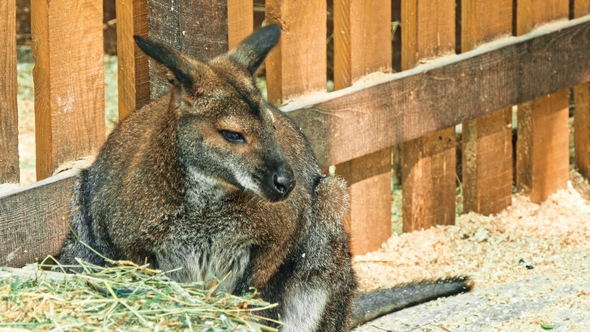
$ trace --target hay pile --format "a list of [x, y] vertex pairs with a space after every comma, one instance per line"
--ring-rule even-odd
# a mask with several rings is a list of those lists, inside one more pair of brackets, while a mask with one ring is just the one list
[[[127, 261], [111, 261], [112, 267], [102, 267], [80, 262], [84, 273], [66, 274], [45, 271], [41, 269], [57, 266], [41, 264], [30, 266], [25, 270], [14, 270], [3, 277], [0, 270], [0, 330], [35, 330], [86, 331], [90, 330], [151, 331], [279, 331], [266, 325], [271, 322], [257, 315], [262, 311], [276, 306], [258, 299], [255, 291], [240, 298], [217, 290], [218, 283], [209, 287], [199, 283], [179, 284], [169, 279], [164, 272], [151, 269], [147, 265], [139, 266]], [[71, 268], [67, 266], [58, 266], [62, 269]]]

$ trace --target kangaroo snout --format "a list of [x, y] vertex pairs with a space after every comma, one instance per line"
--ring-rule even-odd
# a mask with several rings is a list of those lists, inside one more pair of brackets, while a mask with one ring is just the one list
[[282, 196], [283, 199], [288, 197], [288, 196], [295, 186], [296, 182], [292, 171], [289, 167], [289, 169], [276, 171], [272, 176], [272, 184], [275, 191]]

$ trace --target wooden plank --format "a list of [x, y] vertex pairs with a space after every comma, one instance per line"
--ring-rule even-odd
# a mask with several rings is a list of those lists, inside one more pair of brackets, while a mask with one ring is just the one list
[[434, 225], [453, 225], [455, 220], [456, 157], [455, 153], [456, 145], [456, 138], [455, 127], [424, 136], [410, 142], [413, 144], [402, 145], [402, 196], [403, 232], [409, 232], [428, 228]]
[[511, 204], [513, 176], [512, 129], [512, 108], [507, 108], [463, 124], [463, 151], [462, 155], [463, 193], [463, 211], [467, 213], [473, 211], [485, 215], [495, 214], [503, 210]]
[[[346, 0], [335, 0], [334, 5], [334, 76], [334, 88], [338, 90], [349, 86], [356, 80], [362, 76], [375, 71], [391, 72], [391, 1], [386, 0], [366, 2]], [[336, 173], [341, 175], [348, 181], [351, 204], [349, 213], [351, 241], [351, 250], [354, 255], [376, 250], [388, 239], [392, 232], [391, 221], [392, 194], [391, 189], [391, 149], [385, 149], [378, 152], [336, 166]]]
[[334, 64], [334, 86], [336, 90], [347, 87], [364, 75], [376, 71], [391, 72], [391, 1], [378, 1], [364, 2], [349, 0], [335, 0], [334, 5], [334, 41], [335, 45]]
[[254, 26], [254, 0], [227, 0], [228, 22], [228, 43], [229, 49], [236, 47], [242, 40], [252, 33]]
[[[573, 129], [574, 131], [575, 157], [575, 166], [585, 178], [590, 178], [590, 81], [574, 87], [574, 102], [575, 106], [574, 123]], [[578, 18], [590, 14], [590, 0], [574, 0], [573, 17]]]
[[61, 163], [77, 160], [82, 157], [96, 154], [105, 139], [104, 82], [102, 31], [102, 2], [87, 0], [73, 2], [66, 0], [41, 0], [32, 2], [32, 18], [33, 52], [36, 62], [33, 72], [35, 88], [35, 107], [37, 166], [37, 180], [48, 178]]
[[[191, 1], [189, 3], [171, 0], [147, 0], [148, 6], [148, 23], [149, 37], [155, 40], [171, 46], [196, 59], [207, 60], [228, 51], [228, 13], [227, 0]], [[150, 97], [154, 99], [166, 93], [169, 85], [165, 74], [166, 70], [151, 60], [150, 65]]]
[[590, 16], [574, 20], [553, 23], [521, 37], [512, 37], [492, 42], [466, 53], [434, 60], [410, 70], [394, 74], [384, 74], [382, 78], [356, 84], [351, 87], [329, 93], [321, 93], [303, 98], [281, 108], [292, 118], [296, 120], [311, 143], [321, 166], [334, 165], [440, 130], [477, 118], [503, 108], [552, 93], [577, 84], [590, 81], [590, 42], [580, 42], [590, 40]]
[[569, 89], [564, 89], [553, 94], [519, 105], [518, 118], [517, 163], [516, 185], [530, 195], [531, 202], [539, 203], [545, 200], [559, 189], [566, 189], [569, 178], [569, 129], [568, 125], [569, 101]]
[[572, 13], [573, 18], [578, 18], [590, 14], [590, 0], [573, 0], [573, 4]]
[[[510, 107], [463, 124], [462, 141], [462, 157], [463, 209], [465, 213], [472, 211], [486, 215], [497, 213], [503, 210], [511, 204], [513, 175], [512, 148], [512, 109]], [[467, 0], [461, 2], [461, 50], [465, 52], [475, 48], [479, 45], [497, 38], [512, 35], [512, 0]]]
[[38, 259], [42, 259], [49, 255], [57, 255], [69, 231], [69, 213], [72, 187], [77, 171], [67, 171], [9, 193], [0, 194], [0, 238], [4, 239], [0, 243], [0, 266], [21, 267]]
[[119, 120], [122, 121], [133, 111], [140, 108], [149, 102], [150, 98], [149, 63], [147, 55], [139, 49], [133, 38], [134, 35], [147, 36], [148, 32], [147, 17], [147, 0], [116, 0], [117, 24], [118, 83], [118, 100]]
[[392, 232], [391, 217], [392, 199], [390, 186], [391, 176], [391, 149], [384, 149], [369, 155], [364, 156], [336, 166], [336, 174], [344, 178], [348, 183], [351, 200], [349, 213], [345, 218], [345, 227], [351, 236], [351, 251], [354, 256], [376, 250], [390, 237]]
[[19, 167], [18, 138], [18, 119], [17, 96], [17, 62], [16, 39], [16, 5], [15, 0], [8, 0], [0, 3], [0, 48], [3, 50], [0, 53], [0, 184], [7, 183], [13, 183], [18, 184], [20, 180]]
[[575, 166], [584, 177], [589, 178], [590, 176], [590, 83], [583, 83], [585, 84], [577, 85], [574, 89], [574, 101], [575, 105], [574, 122], [573, 131], [574, 129]]
[[401, 0], [402, 34], [402, 70], [406, 70], [412, 68], [422, 61], [443, 55], [453, 54], [455, 50], [455, 2], [448, 0], [425, 1], [409, 0]]
[[[569, 139], [568, 112], [569, 94], [561, 91], [518, 106], [518, 133], [516, 183], [518, 188], [530, 194], [532, 202], [538, 203], [546, 199], [549, 195], [562, 188], [566, 188], [569, 177]], [[542, 23], [558, 20], [566, 20], [569, 16], [569, 0], [556, 0], [536, 1], [526, 0], [517, 2], [516, 9], [516, 35], [527, 33]], [[549, 81], [554, 75], [546, 76]], [[549, 142], [547, 136], [550, 135]]]
[[305, 93], [320, 91], [325, 91], [327, 71], [326, 58], [326, 32], [327, 28], [326, 19], [326, 1], [315, 0], [311, 1], [285, 0], [266, 0], [266, 24], [277, 23], [281, 25], [282, 35], [278, 44], [269, 55], [266, 60], [267, 93], [269, 102], [276, 105], [281, 105], [290, 100]]
[[[403, 226], [404, 232], [430, 227], [436, 224], [453, 224], [455, 216], [455, 199], [439, 199], [443, 197], [455, 197], [456, 136], [453, 127], [425, 136], [413, 141], [406, 142], [401, 145], [402, 179], [402, 200]], [[455, 1], [445, 0], [422, 2], [414, 0], [402, 0], [402, 70], [411, 69], [424, 59], [455, 53]], [[414, 112], [411, 108], [404, 112]], [[452, 171], [446, 167], [453, 165]], [[407, 28], [408, 32], [404, 33]]]

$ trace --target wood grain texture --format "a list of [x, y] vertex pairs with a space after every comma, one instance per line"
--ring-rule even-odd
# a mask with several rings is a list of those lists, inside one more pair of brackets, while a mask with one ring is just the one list
[[535, 100], [519, 105], [518, 118], [517, 164], [516, 185], [530, 195], [531, 202], [539, 203], [545, 200], [559, 189], [566, 189], [569, 178], [569, 128], [568, 124], [569, 108], [569, 88], [557, 92]]
[[590, 14], [590, 0], [573, 0], [573, 4], [572, 13], [573, 18], [577, 18]]
[[[436, 224], [453, 224], [455, 215], [455, 200], [437, 200], [442, 197], [455, 196], [455, 171], [445, 169], [451, 164], [456, 165], [456, 138], [453, 127], [412, 141], [405, 142], [401, 145], [402, 179], [402, 206], [404, 231], [411, 231], [430, 227]], [[455, 1], [445, 0], [428, 1], [402, 0], [402, 70], [406, 70], [429, 58], [455, 53]], [[451, 139], [453, 144], [439, 140], [440, 136]], [[434, 146], [447, 148], [430, 155], [435, 150]], [[412, 112], [411, 108], [404, 112]]]
[[408, 232], [430, 228], [434, 225], [452, 225], [455, 221], [456, 158], [456, 137], [455, 128], [453, 127], [423, 136], [406, 144], [402, 145], [402, 198], [403, 232]]
[[[548, 198], [549, 195], [562, 188], [566, 188], [569, 177], [569, 138], [568, 115], [569, 94], [566, 89], [518, 106], [518, 133], [516, 183], [518, 188], [530, 194], [531, 201], [538, 203]], [[527, 33], [541, 24], [552, 21], [569, 19], [569, 0], [555, 0], [535, 1], [528, 0], [517, 2], [516, 11], [516, 35]], [[540, 76], [551, 81], [556, 75]]]
[[574, 122], [573, 131], [574, 129], [575, 166], [585, 178], [590, 178], [590, 83], [583, 83], [585, 84], [577, 85], [574, 89], [574, 101], [575, 105]]
[[116, 0], [117, 24], [118, 86], [118, 99], [119, 121], [125, 119], [130, 113], [148, 103], [150, 98], [149, 61], [147, 55], [141, 51], [134, 41], [133, 36], [136, 35], [147, 37], [148, 33], [147, 16], [147, 0]]
[[[334, 88], [338, 90], [349, 86], [356, 80], [362, 76], [375, 71], [391, 72], [391, 1], [378, 1], [338, 0], [334, 3]], [[391, 211], [392, 203], [391, 180], [391, 149], [385, 149], [336, 166], [336, 171], [348, 181], [351, 204], [349, 215], [352, 247], [353, 254], [364, 254], [378, 249], [391, 235]]]
[[[147, 0], [148, 6], [148, 23], [149, 37], [156, 41], [166, 44], [196, 59], [207, 60], [228, 51], [228, 13], [227, 0], [211, 0], [207, 1], [193, 0], [182, 1], [170, 0]], [[150, 60], [150, 97], [154, 99], [166, 93], [169, 85], [165, 74], [166, 70], [154, 62]]]
[[391, 219], [392, 198], [391, 193], [391, 149], [385, 149], [366, 156], [361, 157], [342, 164], [336, 165], [336, 174], [344, 178], [348, 182], [351, 201], [350, 211], [345, 220], [345, 225], [351, 236], [351, 251], [354, 255], [363, 254], [378, 249], [392, 234]]
[[528, 33], [540, 25], [557, 20], [564, 20], [568, 19], [569, 13], [569, 0], [518, 0], [516, 3], [516, 29], [515, 34], [518, 36]]
[[513, 166], [512, 139], [512, 108], [506, 108], [463, 124], [463, 151], [462, 155], [463, 193], [463, 211], [467, 213], [473, 211], [485, 215], [498, 213], [510, 205], [512, 200]]
[[266, 72], [268, 101], [275, 105], [281, 105], [294, 98], [305, 93], [321, 91], [325, 91], [326, 87], [327, 66], [326, 61], [326, 32], [327, 28], [326, 17], [326, 1], [316, 0], [305, 1], [293, 0], [266, 0], [266, 24], [278, 23], [281, 27], [282, 34], [278, 44], [270, 53], [266, 60]]
[[[574, 125], [575, 163], [576, 167], [584, 177], [590, 178], [590, 81], [574, 87], [574, 102], [575, 106]], [[573, 17], [578, 18], [590, 14], [590, 0], [574, 0]]]
[[37, 259], [42, 259], [49, 255], [57, 255], [69, 231], [69, 218], [71, 194], [76, 171], [67, 171], [9, 193], [0, 194], [0, 242], [0, 266], [21, 267], [28, 263], [33, 263]]
[[471, 120], [507, 107], [543, 96], [580, 83], [590, 81], [590, 16], [574, 20], [554, 23], [523, 36], [499, 40], [460, 55], [435, 60], [411, 70], [395, 74], [387, 74], [382, 79], [359, 84], [328, 94], [318, 94], [301, 99], [281, 108], [292, 118], [296, 120], [311, 143], [321, 166], [335, 165], [440, 130]]
[[[503, 210], [511, 204], [513, 176], [512, 132], [512, 111], [510, 107], [469, 122], [463, 123], [462, 148], [462, 164], [464, 209], [465, 213], [472, 211], [486, 215], [497, 213]], [[509, 36], [512, 32], [512, 0], [467, 0], [461, 2], [461, 50], [465, 52], [475, 48], [479, 45], [497, 38]]]
[[17, 96], [17, 62], [16, 39], [16, 5], [15, 0], [8, 0], [0, 3], [0, 48], [3, 50], [0, 53], [0, 184], [7, 183], [14, 183], [18, 184], [20, 180], [19, 165], [18, 138], [18, 119]]
[[334, 5], [334, 41], [335, 45], [334, 64], [334, 85], [335, 91], [349, 86], [357, 79], [369, 73], [377, 71], [391, 72], [391, 1], [383, 1], [335, 0]]
[[35, 104], [37, 180], [52, 176], [53, 171], [62, 163], [77, 160], [85, 156], [97, 154], [105, 139], [104, 75], [102, 33], [102, 1], [84, 0], [73, 2], [66, 0], [41, 0], [32, 2], [32, 20], [33, 52], [36, 62], [33, 72], [35, 88]]
[[412, 68], [424, 60], [444, 55], [453, 54], [455, 50], [455, 10], [456, 4], [454, 0], [437, 0], [429, 1], [407, 0], [401, 0], [402, 36], [402, 70], [406, 70]]
[[228, 43], [229, 49], [236, 47], [242, 40], [252, 33], [254, 26], [254, 0], [227, 0], [228, 22]]

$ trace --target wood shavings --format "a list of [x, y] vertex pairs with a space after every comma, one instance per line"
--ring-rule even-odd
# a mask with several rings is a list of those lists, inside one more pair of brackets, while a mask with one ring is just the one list
[[[366, 291], [393, 286], [397, 284], [421, 279], [460, 275], [468, 275], [472, 277], [478, 300], [485, 304], [470, 315], [490, 315], [494, 307], [499, 310], [495, 317], [501, 317], [501, 310], [507, 310], [506, 319], [495, 320], [488, 316], [489, 324], [485, 327], [496, 331], [522, 330], [541, 331], [540, 324], [553, 324], [557, 327], [566, 326], [568, 331], [587, 330], [590, 326], [590, 228], [590, 204], [587, 200], [590, 190], [589, 183], [573, 170], [567, 189], [557, 192], [541, 205], [534, 204], [525, 196], [515, 195], [511, 206], [495, 216], [484, 216], [472, 213], [459, 216], [454, 226], [438, 226], [431, 229], [400, 235], [394, 234], [378, 251], [354, 258], [354, 268], [359, 278], [361, 290]], [[441, 326], [452, 331], [484, 321], [482, 317], [474, 317], [446, 315]], [[498, 293], [498, 288], [518, 284], [518, 288]], [[445, 298], [431, 303], [445, 302]], [[511, 310], [523, 310], [513, 314]]]

